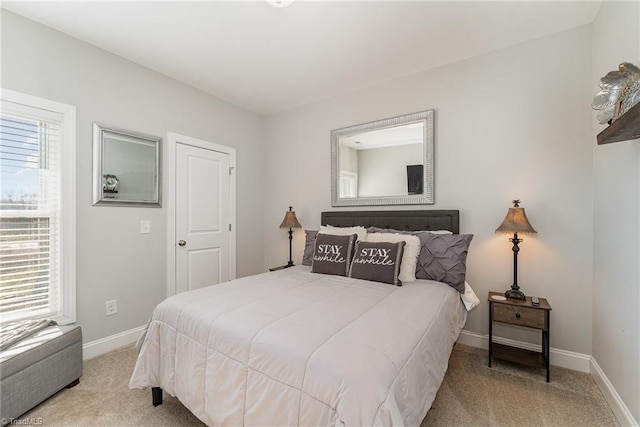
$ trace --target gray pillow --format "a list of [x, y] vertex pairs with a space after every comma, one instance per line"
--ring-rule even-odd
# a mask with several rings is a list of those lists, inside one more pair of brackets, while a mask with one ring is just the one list
[[370, 227], [366, 229], [368, 233], [391, 233], [412, 235], [416, 236], [420, 239], [421, 251], [427, 241], [427, 236], [436, 234], [437, 235], [445, 234], [449, 235], [453, 233], [447, 230], [427, 231], [418, 231], [402, 230], [398, 230], [387, 228]]
[[424, 233], [420, 240], [424, 242], [418, 257], [416, 272], [416, 278], [440, 281], [448, 284], [463, 294], [465, 289], [466, 261], [468, 249], [474, 235], [469, 234], [463, 235], [459, 234], [443, 235]]
[[305, 246], [303, 254], [302, 265], [311, 266], [313, 257], [316, 235], [318, 234], [318, 230], [305, 230]]
[[[425, 266], [430, 263], [432, 258], [426, 244], [430, 242], [434, 235], [453, 235], [450, 231], [446, 230], [428, 231], [420, 231], [398, 230], [375, 227], [366, 228], [368, 233], [389, 233], [408, 234], [417, 236], [420, 240], [421, 248], [417, 259], [415, 279], [425, 279], [432, 280], [430, 274], [425, 272]], [[462, 285], [464, 288], [464, 280]], [[457, 285], [455, 286], [457, 290]]]
[[363, 242], [359, 241], [356, 243], [355, 254], [349, 272], [349, 277], [392, 284], [398, 286], [402, 286], [399, 276], [403, 252], [406, 242], [402, 241], [394, 243], [388, 242]]
[[347, 276], [353, 255], [353, 251], [354, 245], [357, 239], [357, 234], [342, 236], [318, 233], [316, 237], [314, 252], [312, 262], [312, 273], [319, 273], [343, 276]]

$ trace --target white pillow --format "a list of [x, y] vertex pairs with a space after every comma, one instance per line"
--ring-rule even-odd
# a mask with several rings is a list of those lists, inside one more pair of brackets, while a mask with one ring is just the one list
[[347, 227], [337, 227], [328, 225], [326, 226], [321, 226], [319, 232], [319, 233], [323, 234], [342, 235], [348, 235], [357, 234], [359, 241], [365, 241], [367, 236], [367, 232], [366, 228], [361, 226]]
[[369, 233], [366, 238], [366, 241], [371, 242], [389, 242], [394, 243], [402, 241], [406, 242], [401, 263], [399, 278], [403, 283], [412, 282], [416, 280], [415, 272], [416, 268], [417, 258], [421, 248], [420, 239], [416, 236], [403, 234], [387, 233]]
[[444, 235], [445, 234], [453, 234], [451, 231], [447, 230], [430, 230], [426, 232], [428, 232], [434, 234]]
[[469, 284], [465, 280], [465, 289], [464, 293], [460, 295], [461, 298], [467, 310], [470, 311], [474, 308], [480, 304], [480, 300], [475, 293]]

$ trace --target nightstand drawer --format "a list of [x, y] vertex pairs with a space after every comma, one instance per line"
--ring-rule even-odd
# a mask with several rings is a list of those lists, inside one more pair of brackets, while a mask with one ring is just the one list
[[499, 322], [517, 325], [544, 330], [548, 329], [545, 323], [545, 311], [535, 308], [509, 305], [494, 303], [493, 306], [493, 320]]

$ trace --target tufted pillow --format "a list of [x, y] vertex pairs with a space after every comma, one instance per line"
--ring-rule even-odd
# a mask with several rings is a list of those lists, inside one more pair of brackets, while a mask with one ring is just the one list
[[314, 230], [305, 230], [305, 246], [303, 254], [302, 265], [311, 266], [313, 257], [315, 242], [318, 231]]
[[405, 283], [416, 281], [416, 267], [418, 255], [420, 251], [420, 241], [418, 237], [406, 234], [390, 233], [369, 233], [367, 237], [366, 241], [371, 242], [390, 242], [394, 243], [404, 241], [406, 244], [404, 248], [400, 270], [400, 280]]
[[362, 242], [358, 241], [356, 244], [355, 253], [349, 272], [349, 277], [392, 284], [398, 286], [403, 286], [399, 277], [405, 241], [400, 241], [395, 243], [387, 242]]
[[448, 284], [461, 293], [465, 293], [466, 260], [468, 249], [474, 235], [469, 234], [463, 235], [460, 234], [440, 235], [435, 234], [429, 235], [424, 236], [422, 249], [417, 261], [416, 278], [440, 281]]
[[319, 273], [343, 276], [347, 276], [353, 255], [354, 246], [358, 236], [355, 234], [343, 236], [317, 233], [312, 262], [312, 273]]

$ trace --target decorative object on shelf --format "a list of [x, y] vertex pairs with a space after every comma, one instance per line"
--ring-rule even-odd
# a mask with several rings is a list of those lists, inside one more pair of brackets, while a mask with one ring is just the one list
[[103, 174], [103, 192], [106, 193], [118, 193], [117, 189], [119, 184], [119, 180], [116, 175], [109, 174], [105, 174], [104, 176]]
[[519, 206], [521, 200], [513, 200], [514, 207], [508, 209], [508, 213], [499, 227], [495, 230], [496, 234], [500, 234], [504, 233], [509, 234], [513, 233], [513, 237], [508, 240], [513, 243], [514, 267], [513, 271], [514, 273], [513, 283], [510, 289], [505, 292], [505, 296], [512, 299], [525, 300], [525, 295], [520, 289], [517, 283], [517, 258], [519, 250], [519, 245], [523, 240], [518, 237], [518, 233], [536, 236], [537, 232], [530, 223], [523, 208]]
[[280, 228], [289, 228], [289, 260], [287, 264], [284, 268], [295, 266], [292, 260], [292, 238], [293, 232], [292, 228], [302, 228], [302, 227], [298, 220], [296, 216], [295, 211], [292, 211], [292, 207], [290, 206], [288, 211], [286, 212], [285, 217], [280, 225]]
[[592, 104], [593, 109], [598, 110], [597, 117], [600, 124], [612, 124], [633, 107], [640, 102], [640, 68], [628, 62], [624, 62], [619, 65], [618, 70], [612, 71], [600, 79], [599, 85], [601, 89], [594, 97]]

